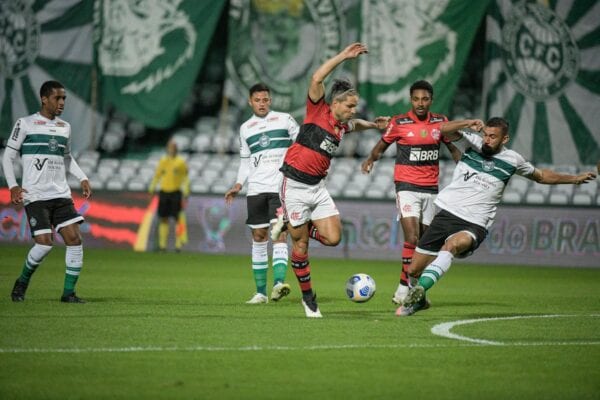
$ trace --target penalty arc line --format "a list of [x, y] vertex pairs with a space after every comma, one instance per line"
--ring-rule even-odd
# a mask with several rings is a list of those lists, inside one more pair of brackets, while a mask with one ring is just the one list
[[[600, 315], [596, 314], [584, 315], [569, 315], [552, 314], [548, 315], [526, 315], [507, 317], [497, 317], [462, 320], [448, 322], [435, 325], [431, 329], [431, 333], [435, 335], [470, 343], [482, 345], [505, 346], [515, 345], [515, 343], [509, 343], [473, 338], [460, 335], [450, 332], [451, 329], [457, 326], [465, 325], [483, 322], [524, 319], [543, 318], [554, 318], [577, 317], [599, 317]], [[586, 342], [585, 343], [594, 344], [597, 342]], [[558, 344], [565, 343], [563, 342], [555, 342]], [[545, 342], [549, 344], [554, 342]]]

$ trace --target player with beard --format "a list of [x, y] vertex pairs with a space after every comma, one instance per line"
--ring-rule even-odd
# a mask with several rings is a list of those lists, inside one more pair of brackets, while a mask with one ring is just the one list
[[[498, 204], [511, 177], [516, 174], [543, 184], [583, 184], [597, 177], [594, 172], [585, 172], [578, 175], [561, 174], [548, 169], [538, 169], [516, 152], [505, 147], [509, 139], [509, 126], [507, 121], [501, 118], [491, 118], [484, 126], [482, 120], [467, 120], [447, 122], [441, 126], [441, 133], [452, 141], [463, 154], [453, 173], [452, 182], [439, 193], [435, 203], [441, 210], [437, 213], [429, 227], [419, 241], [408, 271], [411, 276], [420, 276], [417, 285], [410, 289], [402, 305], [395, 313], [399, 316], [408, 316], [427, 307], [426, 293], [449, 269], [454, 257], [461, 258], [471, 255], [483, 241], [494, 220]], [[482, 138], [475, 133], [462, 130], [466, 128], [482, 130]]]

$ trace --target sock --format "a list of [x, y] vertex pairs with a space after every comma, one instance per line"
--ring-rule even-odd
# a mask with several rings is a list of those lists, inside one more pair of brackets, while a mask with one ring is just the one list
[[53, 246], [42, 245], [36, 243], [30, 250], [28, 254], [24, 263], [23, 268], [19, 280], [24, 283], [29, 283], [31, 277], [45, 257], [51, 250]]
[[258, 242], [252, 241], [252, 268], [257, 291], [257, 293], [261, 293], [266, 295], [267, 278], [268, 264], [268, 241], [262, 242]]
[[303, 294], [303, 298], [313, 299], [313, 294], [310, 273], [310, 264], [308, 259], [308, 255], [300, 255], [292, 251], [291, 258], [291, 264], [300, 286], [301, 290]]
[[317, 228], [313, 225], [312, 221], [311, 220], [308, 224], [309, 236], [311, 238], [320, 242], [321, 242], [321, 238]]
[[408, 268], [409, 268], [416, 246], [405, 241], [403, 245], [402, 256], [402, 269], [400, 279], [400, 284], [404, 286], [409, 286]]
[[160, 221], [158, 230], [159, 236], [159, 249], [163, 250], [166, 249], [167, 245], [168, 238], [169, 232], [169, 222], [164, 222]]
[[66, 257], [65, 255], [66, 268], [64, 285], [63, 296], [69, 295], [75, 292], [75, 286], [79, 277], [83, 262], [83, 248], [81, 244], [76, 246], [66, 246]]
[[445, 251], [440, 251], [435, 259], [425, 269], [422, 273], [419, 279], [419, 285], [425, 288], [425, 290], [429, 290], [449, 269], [452, 263], [453, 257], [452, 253]]
[[285, 281], [285, 278], [288, 260], [288, 247], [287, 243], [273, 243], [273, 254], [272, 261], [274, 277], [274, 284], [280, 283]]

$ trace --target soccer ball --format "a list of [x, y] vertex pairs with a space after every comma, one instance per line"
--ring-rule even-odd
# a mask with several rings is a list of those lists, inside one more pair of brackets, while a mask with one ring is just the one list
[[346, 293], [348, 297], [351, 301], [360, 303], [365, 302], [371, 299], [375, 293], [376, 289], [376, 284], [374, 280], [368, 275], [363, 273], [359, 273], [354, 275], [349, 278], [346, 284]]

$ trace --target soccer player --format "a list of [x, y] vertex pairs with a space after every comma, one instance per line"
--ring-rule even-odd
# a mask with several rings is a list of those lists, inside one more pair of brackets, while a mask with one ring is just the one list
[[[89, 181], [72, 156], [70, 151], [71, 137], [70, 124], [58, 117], [64, 110], [66, 94], [63, 84], [56, 81], [48, 81], [43, 83], [40, 89], [41, 107], [40, 111], [32, 115], [18, 119], [8, 140], [3, 159], [3, 167], [13, 204], [24, 204], [34, 244], [26, 257], [21, 274], [15, 283], [11, 293], [12, 302], [23, 302], [27, 288], [33, 274], [51, 250], [53, 243], [53, 229], [61, 235], [66, 246], [66, 268], [63, 292], [60, 301], [68, 303], [82, 303], [86, 302], [75, 294], [75, 287], [83, 265], [83, 253], [82, 240], [79, 226], [84, 220], [75, 209], [66, 177], [67, 171], [79, 179], [84, 197], [88, 199], [92, 192]], [[23, 165], [23, 173], [21, 187], [16, 181], [13, 164], [20, 153]]]
[[285, 216], [280, 214], [271, 235], [277, 237], [283, 228], [285, 218], [292, 241], [291, 263], [302, 292], [302, 303], [307, 317], [312, 318], [322, 317], [312, 289], [308, 252], [309, 238], [315, 239], [327, 246], [335, 246], [340, 242], [342, 229], [339, 213], [331, 197], [326, 189], [324, 180], [332, 158], [345, 133], [351, 130], [356, 131], [373, 128], [383, 129], [389, 119], [381, 117], [372, 122], [353, 118], [358, 104], [358, 94], [349, 81], [336, 80], [331, 88], [329, 105], [325, 100], [324, 80], [340, 63], [367, 53], [367, 47], [360, 43], [353, 43], [336, 55], [324, 62], [313, 74], [309, 87], [305, 119], [295, 143], [288, 149], [281, 170], [284, 176], [280, 189], [280, 196]]
[[363, 173], [371, 172], [374, 162], [379, 160], [388, 147], [395, 142], [397, 147], [397, 152], [394, 171], [394, 178], [396, 193], [396, 203], [403, 232], [402, 268], [399, 285], [392, 298], [393, 303], [400, 305], [407, 294], [409, 285], [407, 271], [419, 238], [431, 222], [435, 213], [434, 200], [438, 192], [439, 158], [440, 143], [444, 142], [455, 160], [460, 159], [460, 153], [448, 140], [444, 140], [440, 132], [440, 125], [448, 120], [445, 115], [432, 113], [429, 111], [433, 101], [433, 88], [429, 82], [421, 80], [413, 83], [409, 91], [412, 108], [409, 112], [392, 117], [383, 135], [361, 167]]
[[[434, 218], [431, 225], [420, 239], [408, 271], [410, 275], [420, 275], [417, 285], [410, 289], [402, 305], [395, 313], [399, 316], [409, 316], [428, 307], [428, 303], [425, 294], [449, 269], [454, 257], [461, 258], [471, 255], [484, 240], [496, 214], [497, 205], [500, 201], [504, 190], [512, 176], [516, 174], [543, 184], [583, 184], [595, 178], [596, 174], [592, 172], [587, 172], [577, 175], [561, 174], [548, 169], [538, 169], [516, 152], [505, 147], [509, 139], [509, 126], [507, 121], [501, 118], [490, 118], [484, 126], [481, 120], [450, 121], [441, 126], [441, 132], [456, 145], [463, 155], [453, 173], [452, 182], [439, 193], [435, 203], [441, 209]], [[483, 137], [468, 131], [461, 131], [465, 128], [482, 129]]]
[[[240, 126], [240, 156], [241, 160], [235, 185], [225, 193], [225, 203], [230, 204], [248, 180], [247, 205], [247, 225], [251, 228], [252, 238], [252, 268], [257, 291], [246, 304], [260, 304], [268, 302], [267, 291], [268, 249], [269, 227], [277, 221], [276, 210], [281, 207], [278, 191], [282, 176], [279, 170], [286, 152], [298, 134], [299, 126], [291, 115], [270, 110], [271, 98], [269, 87], [262, 83], [257, 83], [249, 89], [249, 103], [254, 115]], [[272, 261], [274, 284], [271, 294], [271, 300], [277, 301], [290, 293], [290, 286], [285, 280], [288, 261], [287, 233], [283, 233], [273, 239], [272, 252]]]
[[[172, 218], [177, 222], [184, 207], [185, 200], [188, 196], [190, 192], [187, 164], [183, 158], [177, 154], [178, 150], [176, 142], [171, 138], [166, 145], [167, 154], [161, 158], [157, 166], [154, 177], [149, 186], [149, 192], [154, 193], [157, 184], [160, 186], [158, 212], [159, 218], [159, 251], [166, 252], [169, 234], [169, 219]], [[184, 244], [183, 236], [176, 234], [175, 243], [175, 249], [178, 253]]]

